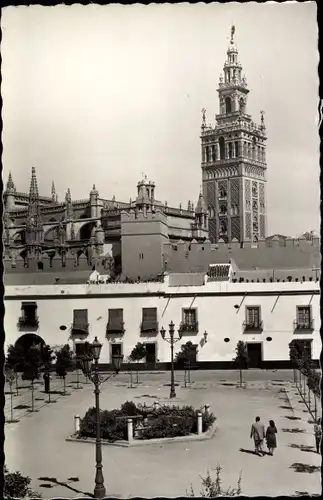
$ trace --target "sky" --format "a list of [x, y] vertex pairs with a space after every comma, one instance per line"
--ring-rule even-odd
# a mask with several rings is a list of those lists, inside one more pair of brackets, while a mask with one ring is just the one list
[[69, 187], [74, 200], [87, 198], [94, 183], [102, 197], [126, 202], [136, 197], [136, 186], [143, 173], [156, 184], [155, 197], [173, 206], [186, 208], [188, 200], [197, 201], [201, 183], [201, 159], [200, 130], [203, 108], [207, 109], [207, 122], [214, 125], [219, 108], [217, 87], [229, 44], [231, 25], [234, 24], [239, 57], [250, 89], [247, 110], [256, 122], [260, 123], [260, 110], [264, 110], [267, 130], [267, 189], [268, 233], [295, 236], [312, 229], [318, 231], [320, 227], [318, 79], [317, 14], [315, 2], [219, 4], [110, 5], [104, 6], [93, 5], [8, 7], [2, 10], [2, 62], [3, 176], [5, 183], [10, 169], [18, 191], [28, 192], [32, 165], [36, 167], [39, 190], [42, 195], [49, 196], [53, 179], [60, 201]]

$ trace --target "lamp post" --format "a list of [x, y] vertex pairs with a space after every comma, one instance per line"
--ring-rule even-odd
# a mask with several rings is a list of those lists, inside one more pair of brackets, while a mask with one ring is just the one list
[[98, 340], [96, 336], [93, 343], [89, 344], [87, 352], [79, 357], [81, 368], [86, 378], [90, 380], [94, 384], [95, 388], [94, 392], [95, 396], [96, 418], [96, 469], [94, 495], [97, 498], [101, 499], [106, 496], [106, 492], [104, 484], [104, 479], [102, 471], [103, 466], [102, 461], [101, 426], [100, 425], [100, 403], [99, 399], [100, 391], [100, 385], [113, 376], [119, 373], [123, 356], [124, 355], [114, 355], [112, 358], [113, 366], [115, 371], [107, 377], [103, 377], [99, 372], [99, 368], [98, 363], [100, 356], [102, 345]]
[[172, 320], [169, 326], [169, 337], [166, 337], [166, 332], [164, 328], [162, 327], [160, 331], [161, 334], [163, 339], [164, 340], [170, 344], [171, 348], [171, 379], [170, 398], [172, 398], [176, 397], [175, 387], [174, 374], [174, 344], [180, 340], [181, 340], [182, 336], [181, 332], [178, 329], [178, 338], [174, 338], [175, 326]]

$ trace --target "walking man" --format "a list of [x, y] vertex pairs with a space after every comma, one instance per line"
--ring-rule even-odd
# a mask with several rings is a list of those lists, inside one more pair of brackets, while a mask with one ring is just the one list
[[320, 451], [320, 446], [322, 435], [321, 418], [318, 418], [318, 419], [314, 426], [314, 430], [316, 445], [316, 450], [319, 455]]
[[255, 449], [255, 453], [259, 456], [264, 456], [263, 448], [263, 444], [265, 437], [265, 427], [263, 423], [261, 423], [260, 418], [261, 417], [257, 416], [254, 425], [253, 423], [251, 429], [250, 438], [254, 438]]
[[46, 371], [43, 376], [45, 388], [45, 393], [48, 394], [50, 390], [50, 373], [47, 371]]

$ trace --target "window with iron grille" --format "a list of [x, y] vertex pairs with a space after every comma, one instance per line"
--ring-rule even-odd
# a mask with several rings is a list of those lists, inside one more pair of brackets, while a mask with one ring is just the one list
[[253, 306], [251, 307], [247, 307], [246, 310], [246, 325], [247, 327], [256, 328], [260, 326], [260, 307], [258, 306]]
[[187, 325], [194, 326], [196, 325], [197, 315], [196, 309], [184, 309], [183, 312], [183, 323]]
[[141, 331], [158, 331], [157, 316], [157, 308], [143, 308], [142, 311], [142, 320]]
[[19, 325], [20, 327], [24, 327], [33, 328], [38, 326], [37, 307], [37, 303], [35, 302], [22, 302], [21, 311], [21, 315], [19, 319]]
[[109, 316], [107, 328], [107, 331], [111, 333], [116, 332], [123, 332], [124, 330], [123, 313], [123, 309], [109, 309]]
[[183, 309], [182, 312], [182, 321], [180, 324], [179, 330], [182, 332], [188, 332], [197, 333], [198, 329], [197, 314], [197, 309], [193, 309], [189, 308], [187, 309]]
[[88, 331], [88, 312], [87, 308], [82, 310], [73, 310], [73, 329], [77, 330]]
[[297, 306], [297, 319], [296, 323], [298, 328], [305, 328], [309, 329], [311, 326], [311, 311], [309, 306]]

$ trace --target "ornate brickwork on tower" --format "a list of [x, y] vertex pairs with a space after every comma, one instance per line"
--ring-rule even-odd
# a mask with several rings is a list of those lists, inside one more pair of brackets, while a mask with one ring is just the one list
[[224, 67], [224, 79], [221, 74], [218, 88], [220, 113], [216, 115], [216, 123], [214, 127], [206, 125], [206, 110], [203, 109], [203, 115], [201, 135], [202, 151], [202, 167], [203, 189], [209, 216], [209, 238], [214, 243], [220, 240], [227, 242], [234, 240], [255, 242], [266, 238], [266, 159], [265, 150], [266, 132], [263, 112], [261, 112], [261, 124], [257, 125], [252, 121], [252, 117], [247, 113], [247, 96], [249, 92], [245, 76], [242, 75], [242, 67], [238, 59], [238, 51], [235, 45], [234, 36], [235, 29], [233, 25], [231, 32], [231, 39]]

